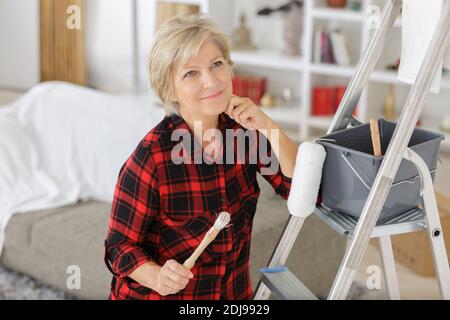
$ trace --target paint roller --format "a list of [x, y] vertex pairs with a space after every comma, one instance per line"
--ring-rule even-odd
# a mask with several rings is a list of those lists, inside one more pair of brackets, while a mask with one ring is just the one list
[[298, 148], [290, 192], [287, 202], [289, 213], [295, 216], [305, 218], [309, 215], [314, 212], [316, 205], [319, 190], [322, 176], [322, 171], [326, 155], [326, 151], [322, 145], [306, 141], [301, 144]]

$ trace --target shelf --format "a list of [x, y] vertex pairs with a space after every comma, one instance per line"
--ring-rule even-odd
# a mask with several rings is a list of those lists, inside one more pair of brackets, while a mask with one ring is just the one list
[[345, 77], [351, 77], [354, 73], [355, 71], [355, 67], [340, 66], [340, 65], [335, 64], [313, 63], [310, 68], [311, 72], [314, 73], [324, 75], [338, 76]]
[[312, 17], [315, 18], [346, 21], [353, 22], [362, 22], [365, 18], [364, 14], [360, 11], [353, 11], [346, 9], [341, 9], [321, 8], [312, 8]]
[[[356, 67], [347, 67], [334, 64], [311, 64], [311, 72], [317, 74], [334, 76], [345, 77], [349, 78], [353, 76], [356, 70]], [[406, 86], [409, 86], [410, 84], [400, 81], [397, 76], [397, 72], [393, 71], [374, 70], [371, 75], [369, 79], [370, 81], [390, 84], [394, 84]], [[450, 91], [450, 76], [443, 76], [441, 82], [441, 91]]]
[[402, 84], [406, 85], [406, 83], [399, 81], [397, 77], [397, 72], [393, 71], [374, 70], [371, 75], [370, 80], [383, 83]]
[[280, 69], [288, 71], [302, 71], [304, 66], [302, 57], [294, 57], [283, 55], [275, 51], [231, 51], [231, 58], [236, 64], [241, 65], [255, 66], [269, 68], [273, 68]]
[[323, 129], [327, 129], [330, 127], [333, 117], [334, 116], [310, 116], [308, 120], [309, 125], [313, 127]]
[[201, 6], [205, 4], [205, 1], [203, 0], [164, 0], [164, 2], [169, 3], [179, 4], [183, 4], [192, 5]]
[[[384, 83], [389, 83], [407, 86], [410, 86], [410, 84], [400, 81], [397, 76], [397, 72], [393, 71], [387, 71], [377, 70], [372, 73], [372, 74], [370, 78], [371, 81], [374, 81]], [[447, 76], [443, 76], [441, 82], [441, 90], [444, 91], [450, 91], [450, 78]]]
[[275, 106], [273, 107], [261, 107], [262, 111], [265, 113], [276, 122], [294, 125], [299, 125], [301, 117], [301, 111], [299, 107], [280, 107]]

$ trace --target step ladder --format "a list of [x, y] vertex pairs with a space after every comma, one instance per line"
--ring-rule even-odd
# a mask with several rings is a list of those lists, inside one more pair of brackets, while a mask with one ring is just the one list
[[[427, 166], [420, 156], [408, 148], [408, 143], [424, 105], [424, 101], [440, 62], [448, 46], [449, 38], [446, 33], [450, 28], [450, 0], [446, 0], [443, 11], [415, 82], [411, 88], [393, 135], [362, 212], [358, 220], [342, 213], [333, 211], [323, 206], [316, 207], [315, 214], [340, 234], [348, 237], [348, 245], [342, 262], [328, 296], [328, 300], [346, 299], [370, 239], [379, 238], [381, 255], [387, 294], [389, 299], [400, 299], [399, 289], [390, 235], [426, 230], [432, 251], [435, 269], [441, 295], [443, 299], [450, 299], [450, 272], [442, 230], [431, 176]], [[375, 32], [366, 49], [349, 84], [331, 124], [328, 133], [343, 129], [357, 121], [352, 114], [364, 88], [386, 43], [387, 37], [402, 6], [402, 0], [388, 0], [383, 8], [379, 27]], [[267, 266], [263, 271], [254, 296], [254, 300], [267, 300], [272, 292], [280, 299], [317, 299], [312, 292], [301, 283], [284, 265], [300, 231], [305, 219], [290, 215], [285, 227]], [[402, 159], [407, 159], [415, 165], [421, 179], [421, 193], [422, 205], [387, 221], [377, 222]]]

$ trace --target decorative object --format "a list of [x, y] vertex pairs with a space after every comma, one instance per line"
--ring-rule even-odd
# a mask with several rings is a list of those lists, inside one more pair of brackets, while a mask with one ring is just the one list
[[[313, 88], [313, 100], [312, 115], [323, 116], [333, 115], [337, 110], [346, 90], [346, 86], [317, 86]], [[357, 108], [355, 108], [355, 112], [352, 114], [357, 115]]]
[[441, 124], [441, 130], [445, 131], [446, 132], [450, 132], [450, 113], [448, 113], [444, 118]]
[[290, 107], [292, 106], [292, 99], [293, 101], [292, 90], [289, 88], [284, 88], [282, 92], [282, 101], [285, 106]]
[[285, 42], [285, 46], [283, 50], [283, 54], [294, 56], [301, 55], [300, 44], [302, 32], [303, 16], [303, 1], [289, 1], [289, 2], [275, 9], [268, 8], [268, 7], [258, 10], [257, 15], [270, 15], [276, 12], [284, 12], [283, 37]]
[[261, 99], [261, 106], [266, 107], [273, 107], [274, 105], [274, 100], [272, 95], [268, 92], [266, 92]]
[[327, 4], [329, 7], [338, 8], [342, 8], [346, 6], [346, 0], [327, 0]]
[[334, 105], [334, 90], [332, 87], [324, 86], [317, 86], [313, 88], [313, 99], [312, 114], [318, 116], [323, 116], [332, 114], [332, 109]]
[[353, 11], [360, 11], [362, 6], [360, 1], [358, 0], [350, 0], [348, 4], [349, 9]]
[[232, 80], [233, 90], [233, 94], [243, 97], [249, 97], [255, 104], [259, 105], [264, 94], [266, 90], [266, 82], [267, 82], [266, 78], [262, 77], [248, 76], [235, 74]]
[[235, 30], [234, 30], [232, 38], [233, 45], [233, 49], [238, 50], [256, 50], [256, 47], [252, 44], [251, 37], [251, 33], [250, 29], [246, 26], [246, 18], [245, 14], [241, 14], [240, 19], [240, 23], [239, 27]]

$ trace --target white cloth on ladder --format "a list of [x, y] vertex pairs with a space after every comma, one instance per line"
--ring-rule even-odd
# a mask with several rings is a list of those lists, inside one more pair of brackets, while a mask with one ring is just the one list
[[[421, 64], [423, 60], [442, 12], [444, 0], [403, 0], [402, 11], [402, 42], [400, 63], [398, 75], [398, 80], [411, 84], [415, 81]], [[430, 89], [431, 92], [435, 93], [439, 92], [442, 72], [442, 65], [446, 68], [450, 68], [450, 52], [444, 55], [443, 63], [441, 62]]]

